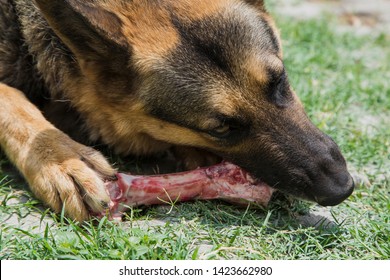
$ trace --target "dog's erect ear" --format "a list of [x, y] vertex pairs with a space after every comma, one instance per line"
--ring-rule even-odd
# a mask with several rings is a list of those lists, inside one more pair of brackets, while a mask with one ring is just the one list
[[121, 53], [125, 53], [129, 54], [129, 48], [121, 31], [121, 20], [113, 13], [98, 5], [99, 1], [55, 0], [35, 0], [38, 6], [46, 19], [55, 32], [76, 56], [79, 59], [90, 61], [96, 61], [111, 57], [112, 53], [116, 53], [116, 58]]
[[264, 0], [243, 0], [247, 3], [254, 6], [260, 10], [264, 11], [265, 12], [266, 10], [264, 2]]

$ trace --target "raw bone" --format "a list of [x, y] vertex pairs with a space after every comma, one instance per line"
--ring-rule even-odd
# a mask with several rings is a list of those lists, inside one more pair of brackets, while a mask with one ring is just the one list
[[130, 206], [148, 205], [180, 202], [197, 199], [222, 199], [236, 204], [247, 205], [251, 203], [266, 207], [274, 190], [263, 182], [253, 179], [248, 173], [232, 163], [225, 162], [220, 164], [185, 172], [169, 174], [147, 176], [119, 173], [116, 175], [119, 180], [106, 183], [106, 187], [110, 196], [111, 200], [108, 213], [102, 213], [98, 216], [102, 216], [109, 214], [110, 218], [118, 219]]

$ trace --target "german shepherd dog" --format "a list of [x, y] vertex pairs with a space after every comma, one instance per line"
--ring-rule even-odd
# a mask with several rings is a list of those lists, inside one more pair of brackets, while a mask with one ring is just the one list
[[354, 184], [338, 146], [311, 123], [291, 86], [283, 63], [280, 39], [273, 21], [260, 0], [15, 0], [0, 0], [0, 147], [25, 178], [34, 194], [55, 211], [61, 211], [64, 204], [66, 213], [71, 218], [81, 221], [88, 219], [90, 212], [102, 212], [110, 200], [104, 186], [105, 180], [114, 176], [115, 170], [99, 152], [87, 145], [98, 142], [109, 146], [118, 154], [149, 155], [170, 149], [183, 159], [188, 169], [216, 162], [220, 159], [231, 161], [272, 186], [288, 194], [326, 206], [337, 205], [353, 192]]

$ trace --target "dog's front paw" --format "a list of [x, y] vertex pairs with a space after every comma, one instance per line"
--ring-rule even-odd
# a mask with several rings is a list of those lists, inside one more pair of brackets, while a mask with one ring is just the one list
[[89, 213], [101, 213], [108, 205], [110, 201], [109, 197], [104, 185], [104, 180], [114, 177], [115, 171], [98, 151], [75, 142], [63, 133], [54, 129], [42, 132], [35, 137], [30, 146], [23, 169], [26, 179], [35, 195], [54, 210], [59, 213], [64, 207], [66, 215], [71, 218], [79, 221], [83, 221], [89, 218]]

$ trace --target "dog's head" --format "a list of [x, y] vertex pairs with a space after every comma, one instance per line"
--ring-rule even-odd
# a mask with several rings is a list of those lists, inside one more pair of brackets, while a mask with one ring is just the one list
[[[195, 147], [209, 151], [240, 166], [272, 186], [293, 195], [315, 201], [322, 205], [336, 205], [348, 197], [353, 191], [353, 182], [339, 149], [332, 139], [316, 128], [307, 117], [301, 104], [290, 85], [283, 62], [279, 36], [271, 19], [264, 9], [263, 1], [255, 0], [178, 1], [174, 0], [151, 1], [145, 0], [123, 1], [118, 0], [94, 1], [50, 1], [36, 0], [52, 28], [74, 54], [80, 83], [79, 87], [80, 93], [105, 104], [104, 122], [107, 126], [99, 131], [111, 144], [132, 146], [137, 151], [138, 146], [131, 143], [133, 138], [140, 135], [156, 140], [155, 144], [162, 143]], [[95, 103], [80, 97], [79, 109], [93, 116]]]

